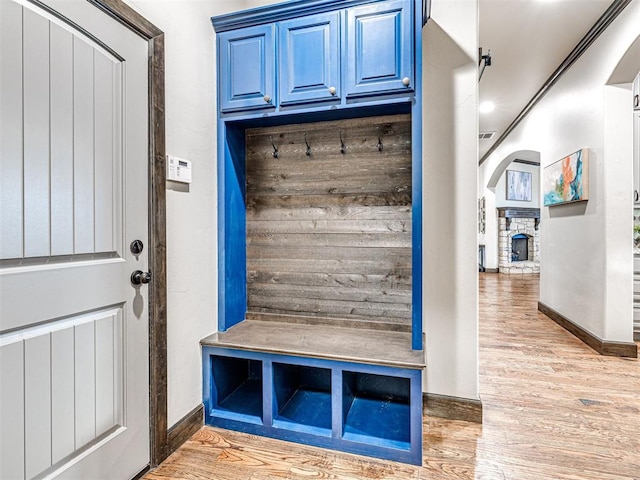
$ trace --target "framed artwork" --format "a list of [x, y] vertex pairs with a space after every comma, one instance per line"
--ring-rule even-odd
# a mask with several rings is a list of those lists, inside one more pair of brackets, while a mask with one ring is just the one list
[[480, 234], [486, 234], [486, 203], [485, 205], [486, 200], [484, 196], [478, 200], [478, 229]]
[[532, 200], [532, 173], [512, 170], [506, 170], [506, 200], [526, 201], [531, 202]]
[[544, 168], [543, 177], [543, 198], [544, 206], [551, 206], [588, 200], [588, 149], [581, 149]]

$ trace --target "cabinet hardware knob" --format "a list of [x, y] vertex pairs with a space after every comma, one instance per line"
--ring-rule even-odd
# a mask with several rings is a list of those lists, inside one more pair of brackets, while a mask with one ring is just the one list
[[405, 77], [402, 79], [402, 83], [403, 85], [408, 87], [410, 84], [411, 83], [409, 77]]
[[635, 189], [634, 194], [634, 201], [637, 202], [640, 200], [640, 194], [637, 189], [636, 191]]
[[269, 95], [265, 95], [263, 98], [266, 103], [270, 103], [271, 101], [271, 97]]
[[636, 108], [640, 106], [640, 95], [635, 95], [634, 98], [634, 107], [636, 107]]
[[337, 90], [336, 89], [334, 86], [330, 86], [328, 90], [331, 95], [334, 96], [335, 96]]

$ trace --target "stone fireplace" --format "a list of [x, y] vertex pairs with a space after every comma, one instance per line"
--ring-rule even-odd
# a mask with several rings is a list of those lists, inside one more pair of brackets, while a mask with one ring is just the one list
[[498, 208], [498, 262], [499, 272], [507, 274], [519, 273], [526, 274], [539, 273], [539, 238], [538, 229], [540, 216], [539, 209], [510, 207]]

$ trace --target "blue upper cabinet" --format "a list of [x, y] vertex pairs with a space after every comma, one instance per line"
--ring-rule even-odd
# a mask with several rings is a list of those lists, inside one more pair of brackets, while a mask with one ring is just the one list
[[[260, 7], [249, 11], [211, 18], [218, 37], [218, 80], [220, 112], [235, 118], [267, 114], [279, 115], [298, 110], [313, 108], [324, 109], [340, 109], [386, 101], [405, 101], [414, 96], [417, 89], [414, 72], [414, 20], [416, 0], [351, 0], [347, 3], [336, 0], [290, 0], [279, 5]], [[345, 8], [340, 7], [345, 3], [353, 6]]]
[[347, 54], [346, 93], [348, 98], [375, 94], [394, 93], [414, 90], [413, 67], [412, 15], [411, 2], [404, 0], [393, 0], [347, 9], [346, 56]]
[[337, 100], [341, 99], [340, 72], [340, 12], [332, 12], [279, 22], [279, 87], [281, 105]]
[[271, 108], [276, 104], [275, 77], [275, 58], [274, 25], [260, 25], [221, 33], [218, 40], [220, 69], [219, 75], [220, 109], [225, 112], [266, 108]]

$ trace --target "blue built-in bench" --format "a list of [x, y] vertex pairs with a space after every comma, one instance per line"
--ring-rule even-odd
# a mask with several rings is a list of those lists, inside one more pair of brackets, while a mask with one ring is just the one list
[[422, 79], [422, 31], [426, 1], [418, 0], [292, 0], [211, 18], [217, 45], [217, 121], [218, 332], [202, 341], [206, 424], [302, 443], [415, 464], [422, 463], [421, 375], [424, 365], [422, 317]]
[[410, 350], [410, 333], [368, 330], [355, 332], [343, 327], [246, 320], [226, 332], [213, 335], [202, 340], [204, 383], [205, 421], [209, 425], [296, 442], [420, 465], [422, 460], [422, 403], [421, 372], [424, 367], [422, 352]]

